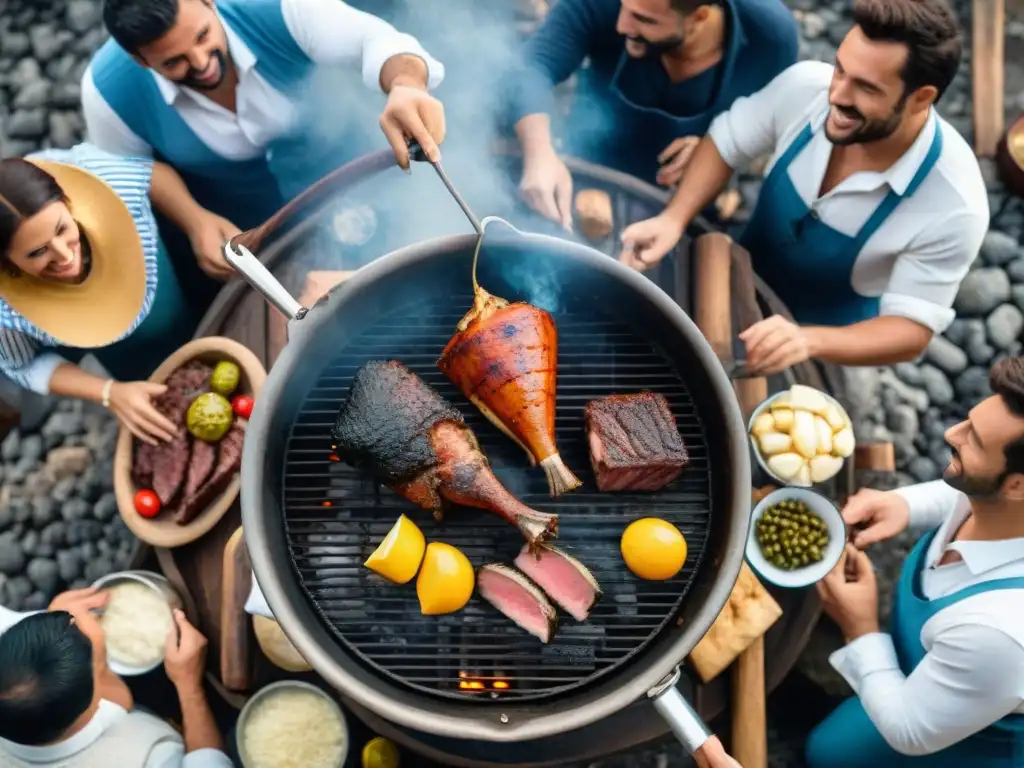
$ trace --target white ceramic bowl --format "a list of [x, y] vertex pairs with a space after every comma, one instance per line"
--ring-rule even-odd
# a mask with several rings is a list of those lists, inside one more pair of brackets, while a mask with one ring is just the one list
[[[167, 579], [159, 574], [147, 571], [123, 571], [110, 574], [95, 581], [92, 586], [101, 589], [108, 589], [125, 582], [136, 582], [147, 586], [166, 600], [169, 610], [177, 609], [183, 609], [183, 601]], [[152, 664], [145, 667], [134, 667], [124, 664], [108, 652], [108, 665], [111, 670], [120, 676], [137, 676], [145, 674], [163, 665], [163, 657]]]
[[[780, 477], [770, 469], [761, 451], [756, 438], [752, 433], [754, 425], [759, 416], [770, 408], [771, 404], [780, 397], [788, 393], [788, 390], [783, 390], [766, 399], [754, 409], [748, 421], [747, 428], [748, 441], [756, 461], [766, 474], [780, 485], [797, 488], [804, 487], [793, 484], [791, 480], [786, 480]], [[850, 418], [846, 408], [834, 398], [821, 390], [815, 390], [822, 394], [830, 404], [835, 405], [846, 418]], [[842, 467], [848, 459], [844, 459], [842, 465], [833, 478], [843, 471]]]
[[[823, 496], [809, 489], [794, 487], [786, 487], [770, 492], [753, 508], [746, 547], [746, 559], [759, 576], [777, 586], [787, 588], [800, 588], [809, 586], [817, 582], [833, 569], [838, 562], [845, 547], [847, 538], [846, 527], [839, 511], [835, 505]], [[817, 563], [793, 570], [782, 569], [770, 563], [764, 556], [756, 537], [756, 523], [768, 508], [784, 500], [802, 501], [828, 525], [829, 543], [822, 560]]]
[[235, 729], [237, 750], [244, 768], [249, 768], [253, 765], [252, 760], [247, 754], [245, 744], [245, 730], [252, 712], [255, 707], [259, 702], [276, 693], [287, 690], [302, 690], [314, 693], [329, 702], [335, 714], [340, 720], [344, 745], [337, 768], [344, 766], [351, 748], [351, 739], [345, 716], [337, 702], [321, 689], [311, 684], [295, 680], [284, 680], [267, 685], [260, 689], [250, 697], [240, 712]]

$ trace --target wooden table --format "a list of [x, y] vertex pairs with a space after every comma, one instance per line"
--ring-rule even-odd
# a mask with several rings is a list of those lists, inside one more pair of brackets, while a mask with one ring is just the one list
[[[216, 678], [220, 654], [221, 616], [221, 575], [224, 546], [242, 522], [237, 503], [210, 533], [198, 541], [172, 551], [157, 550], [157, 556], [164, 573], [187, 592], [190, 611], [209, 640], [210, 678]], [[269, 370], [285, 342], [285, 326], [279, 314], [238, 278], [224, 288], [197, 331], [197, 336], [221, 335], [243, 343], [261, 359]], [[769, 691], [777, 687], [796, 663], [821, 613], [815, 591], [770, 589], [785, 612], [765, 637], [765, 683]], [[283, 236], [296, 247], [278, 248], [266, 264], [285, 287], [298, 297], [309, 270], [338, 269], [338, 245], [326, 228], [309, 221]], [[646, 218], [664, 203], [646, 185], [580, 162], [569, 162], [579, 185], [580, 179], [632, 194], [618, 195], [614, 203], [618, 231], [622, 223]], [[652, 278], [686, 310], [691, 310], [690, 240], [683, 239], [675, 263], [667, 259]], [[770, 380], [770, 390], [779, 391], [795, 381], [828, 390], [842, 400], [842, 376], [812, 364], [806, 364]], [[685, 690], [704, 719], [710, 721], [727, 710], [729, 698], [729, 675], [723, 675], [709, 684]], [[662, 738], [668, 731], [663, 721], [646, 710], [624, 720], [638, 745]], [[350, 705], [351, 709], [372, 728], [429, 756], [430, 748], [376, 719], [372, 714]], [[593, 727], [587, 739], [595, 757], [622, 748], [621, 734], [607, 734], [608, 728]], [[272, 667], [256, 649], [252, 689], [289, 675]], [[758, 280], [758, 295], [766, 314], [786, 311], [776, 297]], [[247, 696], [228, 691], [214, 679], [210, 682], [232, 706], [241, 707]], [[834, 492], [839, 497], [852, 491], [852, 472], [842, 477]], [[616, 247], [617, 230], [599, 248], [609, 253]], [[734, 317], [734, 327], [740, 330], [750, 323], [747, 317]], [[755, 487], [768, 479], [758, 479], [755, 465]], [[614, 737], [617, 743], [610, 746], [608, 740]], [[702, 234], [698, 224], [693, 234]]]

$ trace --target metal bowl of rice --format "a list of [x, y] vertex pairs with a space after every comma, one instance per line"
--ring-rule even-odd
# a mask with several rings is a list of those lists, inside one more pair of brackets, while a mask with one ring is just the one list
[[251, 696], [241, 711], [236, 725], [236, 737], [238, 753], [244, 768], [341, 768], [348, 757], [350, 739], [345, 716], [336, 701], [320, 688], [305, 682], [289, 680], [268, 684]]
[[111, 596], [99, 615], [105, 633], [108, 665], [112, 671], [121, 676], [136, 676], [146, 674], [163, 664], [166, 639], [169, 632], [176, 631], [173, 616], [173, 609], [183, 609], [183, 601], [167, 579], [159, 574], [147, 571], [123, 571], [104, 576], [93, 583], [94, 587], [109, 592]]

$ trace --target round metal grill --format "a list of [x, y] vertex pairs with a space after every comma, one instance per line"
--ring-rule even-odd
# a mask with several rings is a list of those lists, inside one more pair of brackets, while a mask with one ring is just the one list
[[[288, 441], [285, 457], [283, 500], [286, 539], [299, 583], [324, 623], [358, 659], [402, 684], [433, 695], [527, 700], [562, 693], [597, 678], [636, 654], [677, 612], [704, 553], [710, 522], [710, 470], [704, 432], [681, 375], [654, 343], [592, 306], [577, 306], [554, 313], [559, 335], [556, 438], [562, 457], [585, 485], [559, 499], [550, 499], [542, 470], [529, 467], [523, 451], [491, 425], [436, 368], [436, 360], [472, 299], [469, 294], [395, 309], [347, 345], [325, 368], [303, 404]], [[462, 550], [476, 567], [494, 561], [510, 562], [524, 543], [518, 530], [490, 512], [453, 508], [442, 523], [348, 466], [332, 459], [329, 432], [356, 370], [367, 360], [401, 360], [457, 407], [475, 433], [498, 478], [528, 506], [560, 515], [560, 532], [555, 544], [587, 565], [605, 593], [583, 625], [560, 611], [560, 626], [553, 640], [545, 646], [476, 596], [462, 612], [438, 617], [421, 616], [414, 584], [392, 585], [361, 566], [403, 512], [419, 525], [429, 541], [444, 541]], [[582, 409], [594, 397], [643, 391], [662, 393], [668, 400], [692, 461], [680, 478], [661, 493], [597, 493], [587, 451]], [[654, 583], [637, 579], [625, 568], [619, 549], [620, 534], [630, 521], [649, 515], [678, 525], [689, 545], [685, 568], [672, 580]]]

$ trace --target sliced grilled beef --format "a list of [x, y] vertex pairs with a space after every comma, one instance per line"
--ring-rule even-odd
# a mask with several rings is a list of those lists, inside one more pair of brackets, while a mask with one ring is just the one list
[[661, 489], [676, 479], [689, 462], [689, 457], [666, 399], [659, 394], [644, 392], [636, 394], [608, 396], [591, 401], [585, 406], [585, 418], [592, 464], [599, 489], [603, 491], [639, 490], [653, 491]]
[[[174, 521], [182, 526], [190, 522], [213, 502], [220, 494], [224, 492], [240, 468], [245, 434], [245, 428], [237, 419], [229, 431], [216, 447], [216, 462], [206, 482], [197, 489], [194, 494], [185, 498], [178, 510], [174, 512]], [[202, 442], [197, 440], [196, 446]]]

